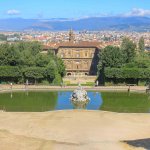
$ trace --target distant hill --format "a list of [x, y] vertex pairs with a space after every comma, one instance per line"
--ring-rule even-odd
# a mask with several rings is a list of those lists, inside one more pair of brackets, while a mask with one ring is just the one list
[[16, 31], [31, 30], [50, 31], [59, 31], [68, 30], [71, 28], [73, 28], [73, 30], [81, 31], [82, 30], [96, 31], [105, 30], [114, 30], [133, 31], [150, 31], [150, 18], [148, 17], [90, 17], [92, 18], [77, 19], [57, 18], [48, 19], [44, 20], [36, 19], [26, 19], [18, 18], [4, 19], [0, 19], [0, 30], [7, 31]]

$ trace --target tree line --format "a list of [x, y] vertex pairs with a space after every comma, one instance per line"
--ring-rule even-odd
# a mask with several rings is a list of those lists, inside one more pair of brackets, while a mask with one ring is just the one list
[[98, 70], [99, 80], [101, 84], [106, 84], [104, 83], [113, 84], [139, 84], [139, 82], [143, 82], [145, 84], [149, 82], [150, 80], [150, 53], [145, 51], [145, 44], [144, 39], [145, 38], [141, 37], [138, 43], [139, 44], [136, 44], [131, 40], [128, 38], [123, 38], [122, 43], [120, 47], [114, 46], [108, 46], [103, 49], [102, 50], [99, 54], [99, 59]]
[[18, 42], [20, 43], [15, 43], [11, 44], [5, 43], [0, 45], [0, 82], [3, 83], [13, 82], [16, 83], [25, 83], [28, 79], [29, 83], [44, 83], [59, 84], [62, 80], [62, 78], [65, 74], [65, 67], [63, 61], [52, 53], [49, 49], [48, 54], [44, 54], [40, 53], [43, 51], [43, 46], [38, 42]]
[[[55, 84], [56, 85], [62, 83], [62, 78], [65, 74], [65, 66], [61, 58], [59, 58], [53, 54], [51, 50], [48, 51], [48, 54], [42, 54], [43, 46], [38, 42], [19, 42], [11, 44], [5, 43], [0, 45], [0, 83], [7, 83], [11, 82], [23, 84], [28, 80], [30, 84], [31, 83]], [[141, 81], [145, 83], [149, 82], [150, 78], [150, 53], [146, 52], [145, 51], [144, 37], [139, 40], [138, 47], [133, 41], [128, 38], [124, 38], [120, 47], [114, 46], [108, 46], [101, 50], [99, 54], [98, 74], [99, 78], [99, 83], [103, 84], [107, 83], [114, 84], [139, 84]]]

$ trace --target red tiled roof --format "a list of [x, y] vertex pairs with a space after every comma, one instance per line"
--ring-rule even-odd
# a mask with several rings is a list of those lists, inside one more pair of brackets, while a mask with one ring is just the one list
[[60, 47], [92, 47], [101, 48], [101, 43], [99, 42], [94, 42], [83, 41], [79, 42], [69, 42], [55, 43], [49, 43], [47, 46], [47, 47], [52, 48], [58, 49]]
[[86, 42], [83, 41], [81, 42], [76, 42], [78, 43], [73, 42], [69, 42], [61, 43], [57, 46], [62, 47], [97, 47], [97, 49], [100, 45], [100, 43], [98, 42], [88, 42], [84, 41]]

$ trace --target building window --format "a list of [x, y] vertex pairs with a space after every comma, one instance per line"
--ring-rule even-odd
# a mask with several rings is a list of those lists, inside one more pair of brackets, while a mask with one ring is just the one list
[[76, 64], [80, 64], [80, 61], [76, 61]]
[[76, 57], [79, 58], [80, 56], [80, 54], [77, 54]]
[[88, 68], [88, 63], [89, 65], [88, 61], [86, 61], [84, 62], [84, 66], [87, 70]]
[[88, 55], [87, 51], [85, 54], [85, 57], [89, 56]]
[[71, 73], [67, 73], [67, 76], [71, 76], [72, 74]]
[[68, 52], [68, 57], [71, 57], [71, 52]]

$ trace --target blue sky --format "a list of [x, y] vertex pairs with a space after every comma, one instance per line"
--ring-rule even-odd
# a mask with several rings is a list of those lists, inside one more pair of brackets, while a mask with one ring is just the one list
[[150, 16], [150, 0], [23, 0], [0, 0], [0, 18], [20, 17], [25, 18], [78, 18], [94, 16], [111, 16], [116, 15], [133, 16], [137, 15], [138, 16]]

